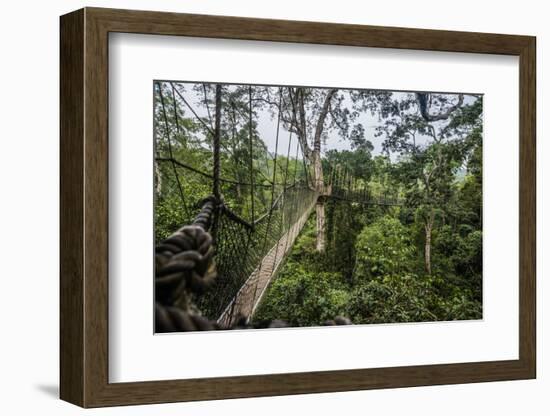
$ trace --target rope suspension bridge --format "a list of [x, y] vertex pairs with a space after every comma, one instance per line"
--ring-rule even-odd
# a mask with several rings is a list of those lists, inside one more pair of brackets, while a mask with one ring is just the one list
[[[326, 179], [321, 186], [313, 180], [310, 165], [297, 138], [290, 132], [286, 149], [281, 149], [281, 114], [277, 116], [274, 152], [270, 152], [255, 133], [252, 88], [248, 87], [248, 108], [237, 107], [230, 99], [222, 100], [222, 86], [215, 85], [215, 111], [211, 111], [204, 84], [204, 106], [208, 114], [201, 118], [175, 83], [155, 82], [155, 94], [158, 101], [157, 144], [155, 164], [157, 194], [163, 186], [175, 195], [180, 229], [157, 243], [155, 253], [155, 332], [167, 332], [251, 327], [249, 322], [272, 280], [280, 269], [316, 205], [329, 199], [367, 205], [399, 205], [397, 198], [371, 192], [366, 182], [355, 177], [345, 166], [331, 165], [323, 172]], [[197, 147], [196, 152], [203, 155], [204, 169], [182, 160], [177, 153], [184, 121], [180, 104], [192, 112], [196, 121], [206, 132], [209, 145]], [[234, 122], [238, 118], [244, 125], [240, 130], [222, 128], [221, 114], [225, 111]], [[231, 159], [241, 172], [233, 178], [226, 177], [221, 163]], [[241, 136], [239, 152], [230, 148], [236, 136], [246, 131], [245, 141]], [[192, 201], [189, 195], [191, 190], [205, 193], [200, 201]], [[344, 318], [336, 318], [335, 324], [350, 323]], [[271, 322], [269, 326], [280, 326], [282, 322]]]

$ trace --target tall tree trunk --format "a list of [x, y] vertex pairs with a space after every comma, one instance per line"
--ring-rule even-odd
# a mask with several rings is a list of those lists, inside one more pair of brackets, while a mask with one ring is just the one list
[[324, 179], [322, 167], [320, 151], [318, 150], [314, 150], [313, 155], [314, 169], [315, 189], [319, 197], [316, 204], [316, 250], [319, 252], [324, 252], [326, 244], [325, 219], [325, 214]]
[[289, 93], [293, 108], [293, 114], [292, 118], [303, 153], [304, 157], [313, 165], [313, 181], [312, 188], [316, 191], [319, 196], [316, 206], [316, 214], [317, 218], [316, 227], [317, 231], [316, 238], [316, 247], [317, 251], [324, 251], [326, 246], [325, 219], [325, 207], [324, 194], [326, 193], [324, 181], [321, 157], [321, 141], [327, 114], [329, 113], [331, 101], [338, 89], [332, 89], [327, 92], [316, 123], [312, 143], [313, 149], [310, 148], [306, 135], [307, 130], [306, 111], [304, 96], [304, 89], [298, 88], [294, 91], [289, 88]]
[[156, 188], [155, 186], [156, 194], [157, 196], [161, 194], [162, 188], [162, 180], [159, 165], [159, 163], [155, 161], [154, 164], [155, 170]]
[[325, 219], [325, 188], [321, 157], [321, 139], [327, 114], [328, 114], [332, 98], [337, 90], [332, 88], [327, 94], [317, 122], [314, 138], [313, 149], [313, 154], [312, 154], [314, 170], [315, 189], [319, 197], [316, 204], [316, 226], [317, 230], [316, 241], [316, 250], [319, 252], [324, 252], [326, 244]]
[[220, 181], [219, 181], [221, 169], [220, 154], [221, 126], [222, 94], [222, 88], [221, 84], [216, 84], [215, 91], [215, 127], [213, 141], [213, 194], [218, 200], [220, 197]]
[[[241, 188], [241, 186], [239, 182], [237, 185], [236, 183], [236, 192], [238, 200], [240, 201], [242, 193]], [[239, 180], [241, 179], [236, 179]]]
[[424, 252], [425, 269], [427, 274], [431, 276], [431, 242], [433, 225], [434, 219], [434, 215], [431, 211], [429, 215], [425, 221], [425, 254]]
[[325, 230], [325, 204], [323, 198], [319, 198], [316, 205], [316, 226], [317, 230], [316, 241], [316, 250], [319, 252], [324, 252], [325, 250], [326, 235]]

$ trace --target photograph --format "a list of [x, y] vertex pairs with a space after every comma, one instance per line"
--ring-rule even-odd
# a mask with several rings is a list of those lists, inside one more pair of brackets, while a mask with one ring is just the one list
[[475, 320], [483, 319], [482, 262], [483, 221], [482, 190], [483, 94], [273, 85], [255, 85], [192, 81], [154, 80], [153, 85], [154, 158], [155, 322], [155, 333], [206, 330], [280, 328]]

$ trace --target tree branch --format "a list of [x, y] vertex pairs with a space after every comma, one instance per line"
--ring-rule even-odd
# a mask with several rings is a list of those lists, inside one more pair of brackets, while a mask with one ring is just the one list
[[444, 112], [434, 115], [429, 114], [428, 103], [428, 98], [429, 94], [421, 93], [416, 93], [416, 97], [418, 105], [421, 115], [425, 121], [430, 122], [442, 120], [446, 119], [456, 110], [462, 106], [464, 99], [464, 95], [459, 93], [459, 98], [457, 103], [449, 108]]
[[332, 89], [328, 91], [328, 92], [325, 98], [316, 126], [313, 145], [314, 147], [314, 152], [320, 153], [321, 142], [321, 138], [324, 127], [325, 120], [330, 107], [330, 103], [334, 95], [337, 91], [337, 89]]
[[178, 89], [179, 88], [174, 88], [174, 85], [171, 81], [170, 84], [174, 89], [174, 90], [194, 115], [201, 123], [211, 135], [214, 135], [214, 132], [210, 126], [199, 116], [198, 115], [190, 104], [186, 100]]
[[[308, 144], [306, 136], [305, 119], [305, 109], [302, 108], [301, 115], [303, 112], [302, 126], [298, 125], [297, 115], [298, 111], [296, 102], [293, 96], [292, 88], [288, 88], [289, 96], [293, 110], [292, 113], [293, 123], [292, 123], [295, 127], [298, 140], [302, 149], [302, 153], [305, 159], [309, 160], [310, 158], [311, 150]], [[302, 100], [302, 106], [303, 104], [303, 98]]]

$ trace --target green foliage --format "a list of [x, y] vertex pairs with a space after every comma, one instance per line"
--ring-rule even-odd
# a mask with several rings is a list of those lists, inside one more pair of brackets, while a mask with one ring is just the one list
[[411, 244], [409, 232], [401, 223], [398, 219], [387, 216], [383, 216], [375, 222], [365, 227], [358, 237], [356, 244], [356, 253], [355, 274], [357, 278], [369, 280], [376, 276], [390, 274], [398, 274], [410, 270], [414, 252], [414, 248]]
[[370, 224], [364, 226], [355, 241], [355, 262], [352, 280], [348, 279], [344, 271], [327, 259], [328, 255], [315, 252], [315, 234], [313, 216], [296, 242], [290, 256], [277, 277], [269, 287], [254, 317], [255, 322], [283, 319], [293, 326], [316, 326], [339, 315], [348, 317], [356, 324], [413, 322], [481, 319], [481, 300], [475, 297], [470, 283], [480, 283], [480, 276], [471, 274], [471, 279], [458, 279], [454, 273], [444, 274], [441, 270], [477, 265], [479, 261], [481, 232], [473, 231], [462, 238], [444, 226], [437, 237], [437, 251], [445, 247], [448, 251], [440, 254], [451, 262], [447, 265], [439, 267], [437, 272], [431, 275], [415, 272], [422, 261], [410, 237], [411, 231], [394, 216], [383, 214]]
[[[472, 298], [472, 293], [469, 287], [443, 274], [431, 274], [415, 273], [414, 270], [421, 270], [418, 264], [419, 259], [411, 239], [411, 231], [395, 217], [383, 216], [375, 222], [365, 227], [359, 236], [356, 245], [357, 254], [354, 280], [355, 284], [351, 291], [348, 313], [353, 322], [364, 323], [413, 322], [462, 319], [476, 319], [481, 317], [481, 307], [479, 302]], [[475, 231], [466, 238], [467, 244], [446, 232], [438, 234], [438, 247], [449, 250], [443, 258], [450, 259], [451, 265], [441, 269], [449, 269], [461, 260], [468, 259], [475, 265], [476, 248], [480, 248], [476, 239], [481, 234]]]
[[353, 279], [353, 272], [355, 261], [356, 252], [355, 245], [356, 238], [368, 216], [365, 211], [365, 207], [359, 204], [342, 201], [329, 201], [326, 205], [327, 221], [326, 225], [327, 243], [325, 253], [321, 260], [327, 270], [341, 273], [344, 279], [350, 283]]
[[155, 212], [155, 239], [157, 243], [165, 239], [176, 230], [186, 223], [184, 212], [181, 208], [181, 200], [172, 194], [157, 202]]
[[389, 323], [481, 319], [481, 303], [473, 300], [464, 292], [458, 290], [450, 296], [443, 296], [438, 288], [445, 279], [436, 276], [410, 274], [380, 276], [370, 280], [367, 284], [359, 286], [351, 293], [348, 309], [349, 316], [354, 323]]
[[265, 320], [282, 319], [286, 321], [292, 326], [316, 326], [338, 315], [344, 315], [348, 302], [349, 295], [338, 273], [322, 272], [314, 272], [303, 264], [295, 262], [287, 262], [285, 269], [271, 286], [265, 300], [255, 315], [254, 320], [258, 322]]
[[435, 296], [431, 277], [425, 276], [421, 277], [411, 274], [404, 273], [397, 275], [389, 274], [372, 278], [365, 284], [358, 286], [352, 293], [349, 306], [349, 317], [355, 323], [387, 323], [433, 321], [438, 320], [438, 300]]
[[461, 226], [459, 231], [454, 231], [448, 224], [440, 228], [437, 233], [434, 246], [435, 258], [434, 269], [447, 275], [448, 282], [460, 287], [469, 293], [473, 300], [481, 302], [482, 294], [482, 281], [481, 277], [482, 269], [482, 232], [478, 230], [472, 230], [472, 228], [466, 225]]

